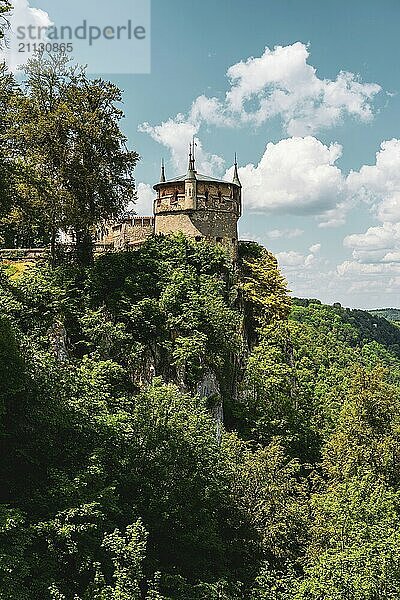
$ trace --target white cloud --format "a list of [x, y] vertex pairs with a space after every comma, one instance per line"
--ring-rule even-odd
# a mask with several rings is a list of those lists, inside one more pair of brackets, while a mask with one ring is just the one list
[[[230, 87], [223, 99], [202, 95], [195, 98], [187, 114], [180, 114], [158, 125], [142, 124], [138, 130], [149, 134], [154, 140], [163, 145], [171, 152], [172, 161], [178, 172], [184, 172], [187, 165], [187, 148], [192, 137], [199, 134], [202, 126], [239, 127], [245, 125], [261, 125], [271, 118], [279, 117], [285, 132], [292, 136], [305, 136], [338, 124], [346, 115], [356, 117], [363, 121], [369, 121], [373, 116], [372, 98], [381, 90], [379, 84], [362, 84], [353, 73], [340, 72], [334, 80], [318, 78], [315, 68], [307, 63], [309, 55], [308, 47], [300, 41], [288, 46], [277, 46], [271, 50], [267, 47], [261, 57], [252, 57], [231, 66], [227, 72]], [[206, 152], [200, 143], [197, 151], [199, 171], [218, 175], [222, 170], [224, 161], [221, 157]], [[333, 215], [331, 220], [337, 220], [337, 216]]]
[[[239, 175], [243, 186], [245, 207], [248, 209], [299, 215], [320, 215], [321, 219], [329, 213], [338, 209], [344, 200], [345, 181], [339, 168], [334, 165], [343, 150], [339, 144], [325, 145], [314, 137], [308, 136], [304, 138], [290, 138], [279, 141], [275, 144], [269, 143], [258, 165], [249, 164], [239, 169]], [[232, 168], [226, 172], [227, 179], [232, 176]]]
[[393, 139], [382, 142], [380, 149], [377, 153], [375, 165], [365, 165], [357, 172], [351, 172], [348, 177], [348, 185], [349, 191], [369, 205], [374, 216], [380, 221], [379, 225], [368, 228], [364, 233], [357, 233], [347, 236], [344, 240], [344, 246], [352, 250], [352, 258], [338, 266], [338, 275], [344, 278], [355, 277], [368, 279], [372, 276], [379, 282], [382, 290], [399, 293], [400, 252], [400, 140]]
[[387, 250], [392, 248], [396, 244], [400, 244], [400, 223], [393, 224], [391, 223], [385, 223], [381, 226], [371, 227], [363, 234], [353, 234], [346, 237], [344, 241], [345, 246], [352, 248], [356, 251], [368, 250], [377, 251], [381, 251], [383, 255]]
[[[358, 238], [371, 240], [372, 236], [379, 236], [381, 243], [388, 238], [392, 241], [386, 243], [388, 249], [393, 249], [392, 238], [396, 223], [400, 222], [400, 140], [395, 139], [383, 141], [377, 154], [375, 165], [365, 165], [357, 172], [353, 171], [346, 177], [335, 163], [341, 155], [342, 147], [336, 143], [327, 146], [313, 136], [285, 138], [275, 144], [269, 142], [262, 157], [257, 165], [250, 163], [238, 169], [243, 186], [245, 207], [250, 210], [284, 214], [303, 215], [315, 215], [319, 221], [319, 227], [335, 227], [345, 223], [347, 212], [359, 202], [365, 202], [369, 205], [373, 215], [383, 224], [377, 228], [373, 228], [365, 234], [357, 234], [346, 238], [345, 246], [352, 247], [353, 242], [357, 246]], [[232, 178], [232, 167], [226, 173], [227, 178]]]
[[290, 270], [297, 267], [310, 268], [314, 266], [318, 262], [322, 261], [315, 256], [320, 250], [321, 246], [320, 244], [316, 244], [311, 246], [309, 250], [309, 254], [302, 254], [298, 252], [294, 251], [282, 252], [276, 253], [276, 257], [279, 263], [282, 267]]
[[201, 95], [195, 99], [192, 105], [189, 116], [189, 122], [201, 124], [203, 121], [209, 124], [220, 126], [226, 126], [230, 127], [235, 125], [235, 121], [232, 116], [228, 116], [225, 108], [218, 98], [209, 98], [205, 95]]
[[363, 200], [371, 205], [372, 210], [379, 220], [383, 222], [395, 222], [400, 220], [400, 139], [392, 139], [381, 142], [380, 150], [376, 154], [376, 160], [375, 165], [365, 165], [357, 172], [351, 172], [348, 177], [348, 182], [349, 188]]
[[298, 237], [304, 234], [304, 230], [297, 228], [293, 228], [295, 229], [277, 229], [271, 230], [266, 233], [267, 237], [271, 239], [277, 239], [281, 238], [290, 239]]
[[291, 267], [304, 266], [305, 264], [306, 257], [298, 252], [293, 251], [284, 252], [276, 253], [276, 257], [280, 265], [284, 267]]
[[353, 73], [340, 72], [335, 80], [319, 79], [316, 73], [316, 69], [307, 63], [309, 52], [307, 46], [300, 41], [288, 46], [276, 46], [272, 51], [267, 47], [261, 57], [249, 58], [230, 67], [227, 74], [232, 86], [226, 96], [227, 110], [240, 116], [241, 120], [260, 124], [273, 117], [280, 116], [284, 127], [289, 135], [301, 135], [312, 134], [319, 130], [336, 125], [346, 114], [357, 117], [364, 121], [370, 120], [373, 115], [371, 100], [381, 89], [378, 84], [362, 84]]
[[139, 215], [144, 216], [149, 216], [153, 214], [153, 202], [155, 197], [155, 193], [151, 185], [141, 182], [137, 184], [137, 199], [134, 205], [132, 205], [132, 209]]
[[[152, 126], [148, 123], [144, 123], [139, 127], [139, 131], [147, 133], [157, 142], [167, 148], [171, 155], [172, 164], [177, 173], [181, 174], [186, 172], [188, 164], [188, 155], [189, 145], [198, 132], [200, 126], [186, 121], [181, 114], [175, 119], [171, 119], [156, 126]], [[201, 141], [196, 136], [196, 166], [198, 171], [203, 173], [219, 175], [222, 171], [224, 166], [224, 159], [217, 155], [209, 153], [204, 149]]]
[[[311, 246], [308, 253], [303, 254], [295, 251], [280, 252], [276, 254], [279, 266], [288, 282], [289, 288], [293, 290], [295, 295], [307, 297], [321, 297], [321, 293], [326, 294], [332, 282], [333, 273], [329, 269], [327, 260], [316, 255], [320, 252], [320, 243]], [[325, 296], [325, 301], [330, 301], [329, 296]]]
[[345, 261], [337, 267], [338, 274], [341, 276], [350, 276], [351, 278], [355, 275], [369, 275], [367, 276], [384, 275], [391, 276], [394, 274], [400, 274], [400, 264], [381, 264], [361, 263], [354, 261]]
[[29, 0], [12, 0], [13, 10], [10, 17], [10, 29], [7, 35], [7, 45], [0, 53], [11, 71], [16, 72], [20, 66], [25, 65], [33, 55], [34, 51], [32, 42], [40, 43], [47, 40], [45, 30], [41, 30], [41, 38], [33, 40], [26, 38], [24, 42], [31, 42], [31, 51], [28, 51], [28, 45], [25, 43], [25, 52], [19, 53], [19, 44], [21, 40], [17, 38], [17, 32], [19, 27], [23, 30], [27, 36], [28, 27], [32, 27], [36, 37], [39, 28], [47, 28], [53, 24], [48, 13], [38, 8], [32, 7]]
[[261, 57], [250, 57], [231, 66], [227, 72], [230, 87], [223, 100], [202, 95], [195, 99], [187, 116], [177, 115], [175, 122], [186, 122], [198, 127], [203, 123], [230, 127], [250, 123], [259, 125], [274, 117], [280, 116], [284, 130], [290, 135], [304, 136], [336, 125], [347, 115], [356, 117], [363, 121], [369, 121], [373, 116], [372, 100], [381, 89], [379, 85], [360, 82], [353, 73], [340, 71], [335, 80], [318, 78], [315, 68], [308, 64], [309, 52], [308, 47], [300, 41], [288, 46], [277, 46], [272, 50], [267, 47]]
[[[311, 244], [308, 254], [291, 251], [277, 253], [277, 257], [283, 271], [297, 295], [320, 296], [326, 301], [341, 299], [360, 306], [378, 306], [382, 295], [392, 304], [398, 303], [400, 288], [400, 224], [396, 217], [400, 212], [400, 140], [383, 141], [376, 157], [375, 165], [365, 165], [357, 172], [352, 172], [346, 177], [336, 164], [342, 150], [339, 144], [325, 145], [314, 137], [290, 138], [268, 145], [258, 164], [249, 164], [239, 169], [244, 195], [244, 209], [259, 212], [317, 216], [320, 228], [344, 223], [347, 211], [361, 201], [366, 202], [380, 223], [364, 232], [353, 233], [345, 238], [344, 244], [351, 252], [351, 257], [335, 267], [320, 258], [321, 243]], [[304, 232], [300, 229], [274, 229], [266, 232], [267, 239], [276, 239], [296, 237]], [[232, 166], [225, 174], [226, 178], [232, 178]], [[367, 288], [371, 292], [366, 299], [362, 294]], [[250, 233], [241, 236], [247, 239], [253, 239]], [[261, 244], [266, 240], [257, 239]]]

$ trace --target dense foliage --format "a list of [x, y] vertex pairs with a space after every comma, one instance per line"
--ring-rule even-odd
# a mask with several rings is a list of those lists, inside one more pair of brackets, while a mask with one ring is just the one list
[[87, 268], [65, 264], [58, 267], [13, 265], [2, 269], [0, 283], [0, 406], [2, 457], [0, 468], [0, 600], [262, 599], [290, 600], [399, 598], [400, 590], [399, 524], [400, 331], [388, 322], [363, 312], [322, 305], [316, 301], [297, 301], [291, 304], [274, 258], [257, 244], [242, 244], [238, 268], [232, 268], [221, 249], [175, 236], [150, 239], [139, 251], [104, 255]]
[[7, 18], [12, 8], [10, 2], [7, 0], [0, 0], [0, 49], [4, 43], [5, 32], [9, 26], [9, 22]]
[[[103, 80], [88, 80], [83, 70], [71, 67], [64, 56], [37, 57], [28, 64], [22, 87], [0, 64], [0, 243], [6, 246], [49, 245], [51, 262], [0, 265], [0, 600], [394, 600], [400, 598], [400, 329], [387, 320], [394, 312], [376, 314], [322, 305], [318, 300], [290, 300], [273, 255], [254, 243], [240, 244], [237, 265], [231, 265], [221, 248], [177, 236], [151, 238], [137, 251], [104, 254], [92, 262], [92, 238], [99, 221], [118, 215], [134, 192], [133, 170], [139, 155], [127, 150], [121, 129], [120, 90]], [[76, 257], [57, 253], [58, 232], [74, 233]], [[0, 0], [0, 46], [11, 5]]]
[[53, 265], [57, 257], [57, 243], [61, 233], [74, 239], [77, 259], [84, 264], [91, 263], [96, 226], [102, 221], [121, 215], [127, 204], [134, 196], [133, 170], [139, 158], [137, 152], [127, 150], [127, 140], [120, 127], [120, 122], [123, 117], [121, 92], [113, 83], [98, 79], [89, 79], [84, 69], [71, 64], [69, 58], [63, 54], [50, 55], [40, 54], [29, 60], [24, 70], [23, 85], [18, 85], [0, 61], [0, 246], [8, 248], [50, 247]]

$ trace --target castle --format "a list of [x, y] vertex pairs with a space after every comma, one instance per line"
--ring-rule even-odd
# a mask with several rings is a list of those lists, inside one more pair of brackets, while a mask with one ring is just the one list
[[105, 249], [128, 249], [142, 244], [146, 238], [152, 235], [181, 232], [197, 241], [204, 240], [224, 246], [233, 259], [237, 256], [238, 238], [237, 223], [242, 211], [242, 188], [238, 176], [237, 161], [235, 155], [234, 172], [232, 183], [197, 173], [195, 165], [194, 144], [190, 144], [188, 169], [187, 174], [166, 180], [164, 163], [162, 163], [160, 181], [152, 187], [156, 193], [152, 217], [133, 216], [114, 223], [107, 223], [99, 228], [96, 247]]

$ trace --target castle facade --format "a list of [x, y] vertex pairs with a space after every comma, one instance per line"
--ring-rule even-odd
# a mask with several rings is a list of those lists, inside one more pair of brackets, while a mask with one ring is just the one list
[[98, 232], [97, 246], [104, 246], [105, 250], [109, 248], [120, 249], [138, 246], [151, 235], [165, 234], [181, 232], [197, 241], [205, 240], [225, 247], [233, 258], [237, 256], [238, 238], [237, 224], [242, 212], [242, 188], [239, 180], [236, 157], [232, 183], [197, 173], [195, 165], [194, 146], [190, 145], [188, 169], [186, 174], [172, 179], [166, 179], [164, 164], [162, 164], [160, 181], [154, 185], [155, 195], [152, 217], [133, 216], [114, 223], [105, 224]]

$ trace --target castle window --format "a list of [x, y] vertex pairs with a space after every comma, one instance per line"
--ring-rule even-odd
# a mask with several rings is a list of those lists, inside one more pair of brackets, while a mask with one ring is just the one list
[[178, 201], [178, 191], [176, 190], [172, 199], [171, 198], [171, 203], [172, 203], [176, 204]]
[[205, 201], [207, 202], [209, 198], [209, 193], [207, 189], [205, 192]]

